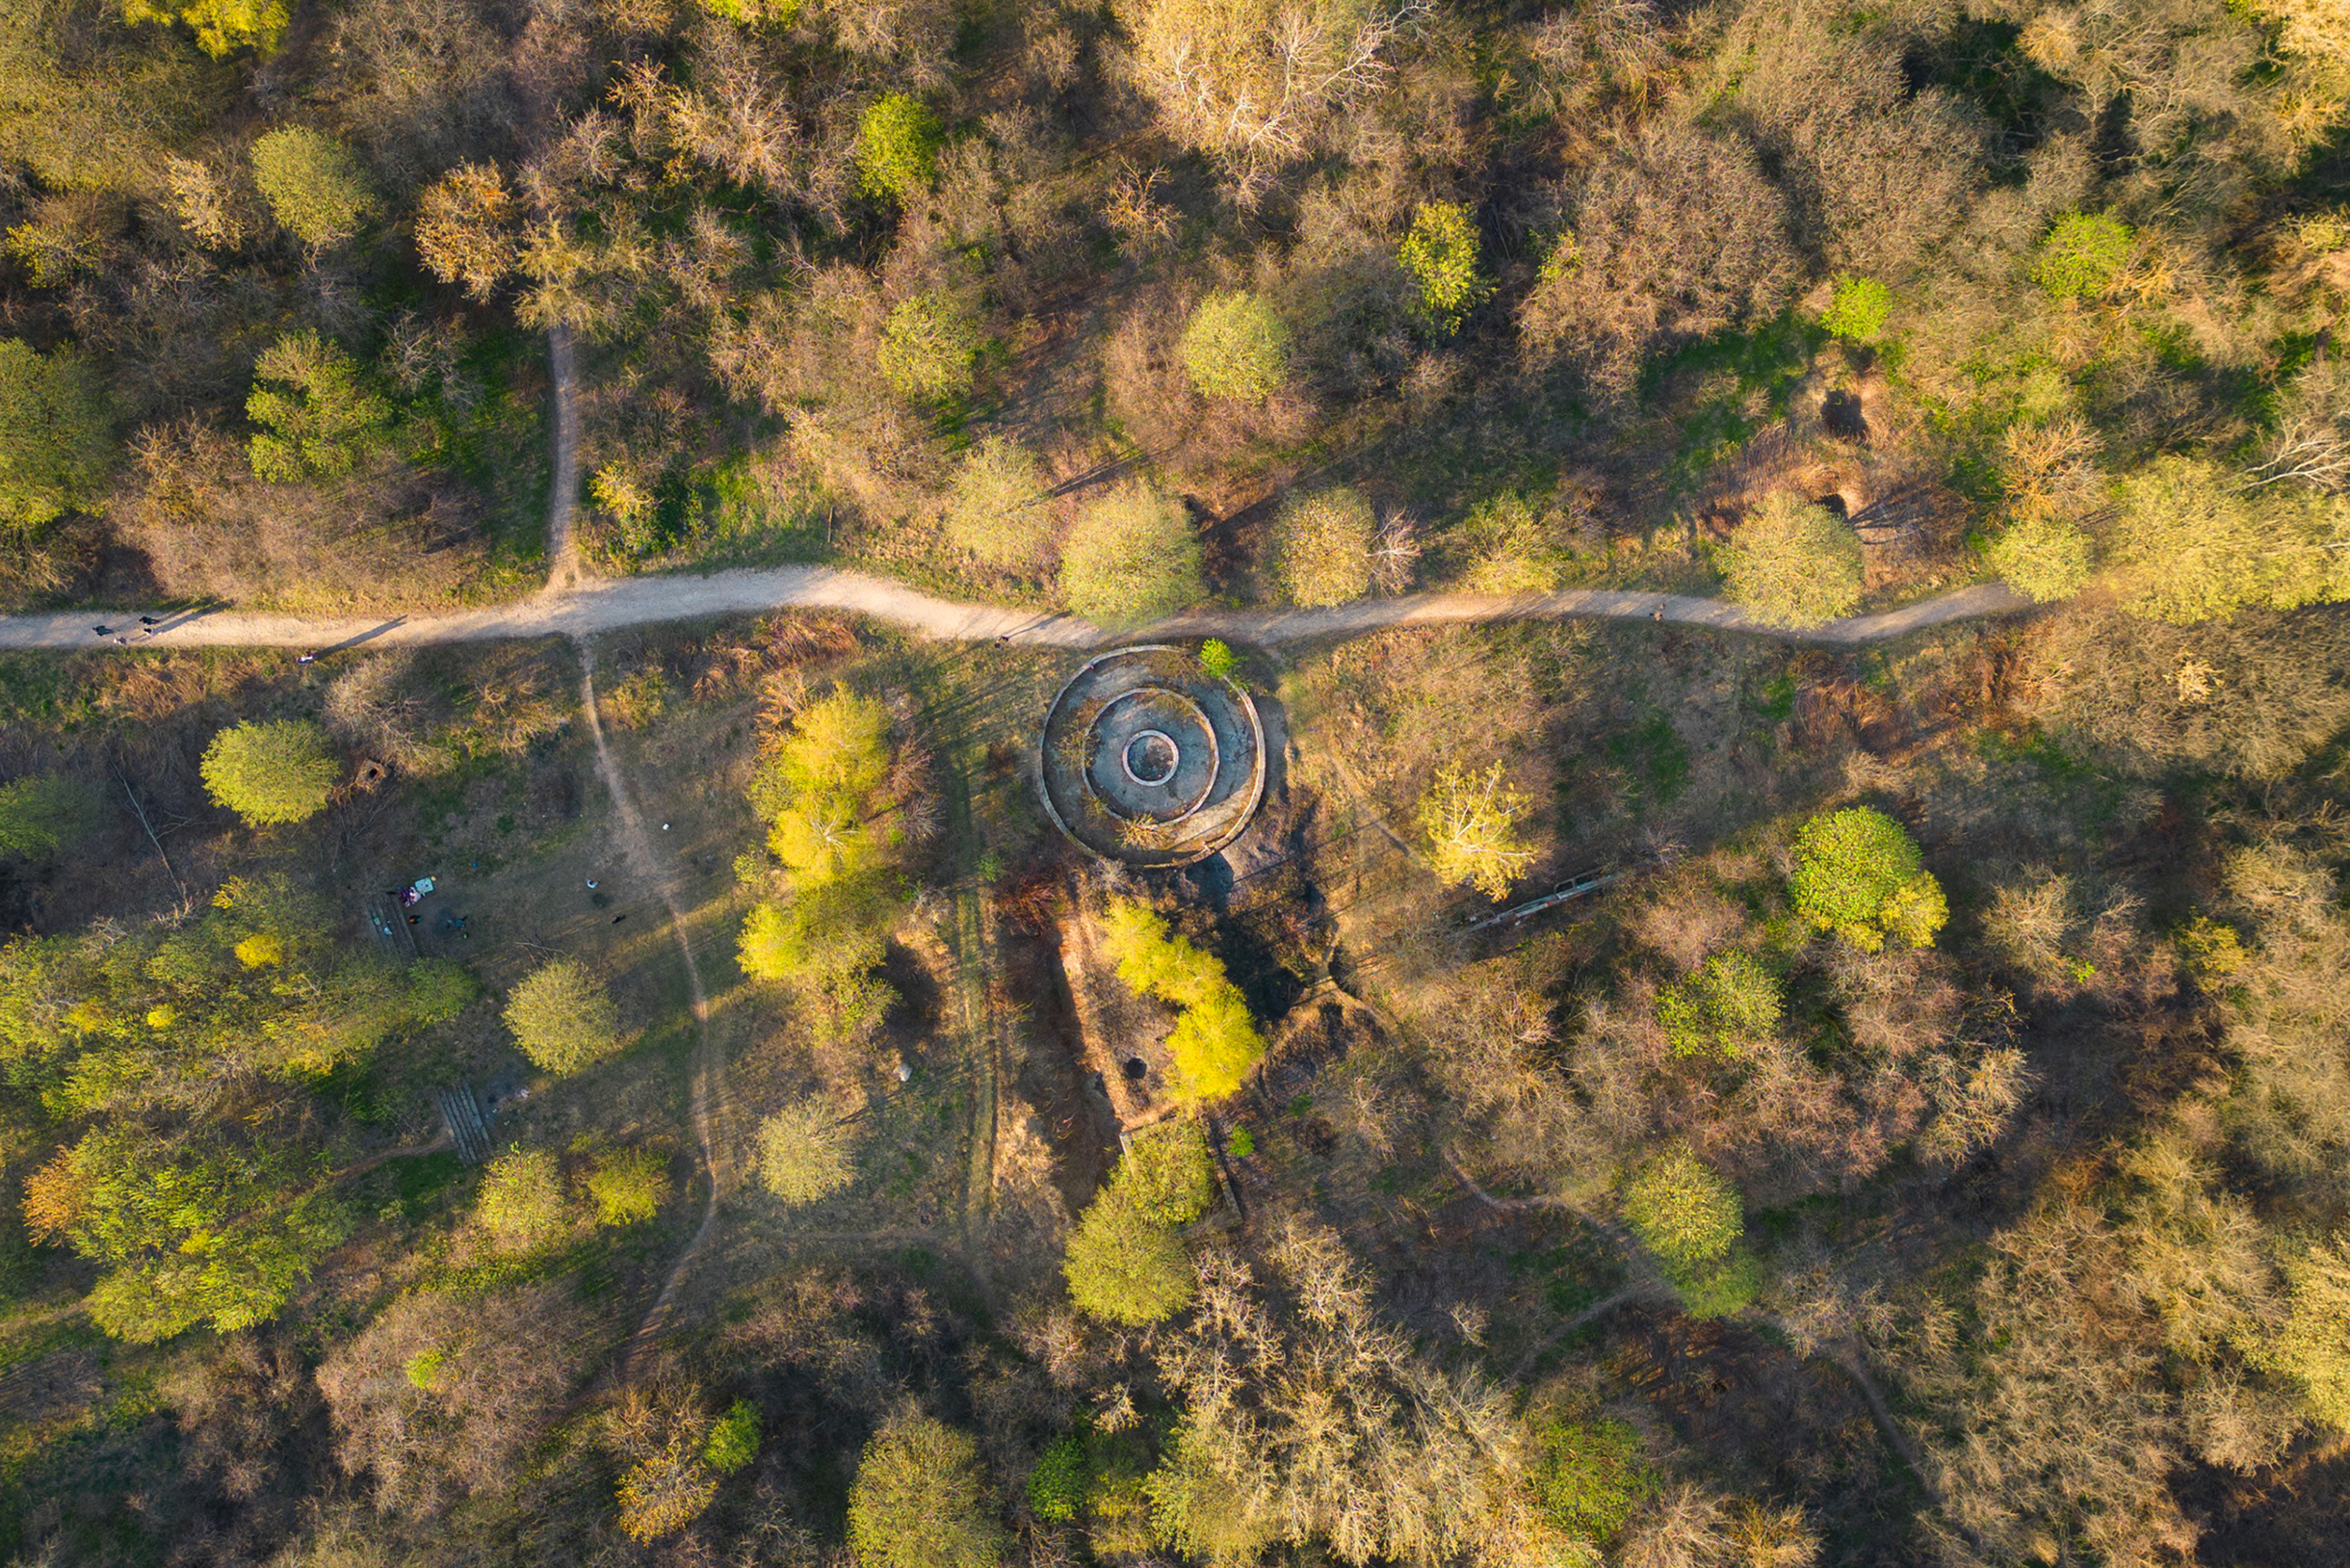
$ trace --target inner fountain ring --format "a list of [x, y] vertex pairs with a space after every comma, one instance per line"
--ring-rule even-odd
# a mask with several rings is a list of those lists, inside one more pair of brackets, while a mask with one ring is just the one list
[[[1214, 790], [1222, 759], [1213, 721], [1196, 697], [1168, 684], [1131, 687], [1110, 698], [1097, 710], [1088, 727], [1084, 783], [1088, 794], [1118, 821], [1171, 826], [1186, 821], [1208, 800]], [[1174, 770], [1157, 784], [1136, 776], [1128, 765], [1128, 745], [1147, 730], [1165, 735], [1175, 753]]]
[[[1129, 780], [1145, 787], [1163, 787], [1173, 779], [1182, 760], [1182, 749], [1169, 735], [1158, 729], [1144, 729], [1134, 734], [1127, 741], [1120, 754], [1120, 767]], [[1151, 756], [1154, 761], [1163, 758], [1163, 767], [1154, 770], [1136, 767], [1136, 759], [1138, 752]]]

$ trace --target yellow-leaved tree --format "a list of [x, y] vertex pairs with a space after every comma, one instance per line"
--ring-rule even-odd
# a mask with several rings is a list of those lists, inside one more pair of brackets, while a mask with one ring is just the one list
[[282, 40], [291, 17], [285, 0], [191, 0], [186, 4], [176, 4], [171, 0], [123, 0], [123, 16], [132, 23], [185, 23], [194, 31], [198, 47], [215, 60], [248, 46], [265, 56], [274, 52]]
[[1116, 962], [1119, 978], [1136, 992], [1154, 995], [1179, 1009], [1179, 1018], [1167, 1038], [1177, 1100], [1194, 1105], [1222, 1099], [1240, 1088], [1247, 1073], [1261, 1061], [1266, 1049], [1242, 995], [1226, 975], [1221, 962], [1171, 929], [1163, 918], [1142, 903], [1120, 900], [1105, 914], [1106, 948]]
[[1470, 884], [1491, 899], [1502, 898], [1519, 873], [1534, 859], [1534, 851], [1516, 826], [1530, 805], [1523, 793], [1503, 783], [1500, 763], [1478, 773], [1449, 764], [1439, 769], [1419, 807], [1419, 826], [1426, 842], [1432, 870], [1449, 885]]
[[763, 900], [748, 914], [739, 940], [740, 962], [749, 976], [790, 983], [822, 1006], [824, 1022], [849, 1031], [875, 1024], [893, 997], [889, 987], [871, 973], [882, 954], [896, 894], [894, 859], [906, 835], [894, 780], [895, 761], [888, 712], [878, 700], [843, 689], [805, 706], [771, 745], [750, 787], [752, 805], [769, 826], [768, 846], [783, 870], [788, 898]]

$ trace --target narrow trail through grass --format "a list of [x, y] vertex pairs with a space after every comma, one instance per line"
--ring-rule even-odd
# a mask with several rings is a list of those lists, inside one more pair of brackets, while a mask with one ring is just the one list
[[624, 1379], [645, 1348], [666, 1328], [690, 1271], [709, 1244], [717, 1225], [723, 1182], [723, 1165], [713, 1127], [723, 1071], [722, 1054], [712, 1027], [709, 1001], [688, 930], [676, 876], [657, 855], [600, 720], [593, 678], [593, 643], [582, 639], [577, 647], [583, 666], [582, 708], [595, 754], [598, 772], [613, 802], [615, 829], [624, 860], [634, 876], [656, 892], [666, 911], [684, 967], [697, 1033], [689, 1075], [691, 1113], [706, 1183], [703, 1215], [692, 1236], [674, 1260], [657, 1296], [621, 1354]]

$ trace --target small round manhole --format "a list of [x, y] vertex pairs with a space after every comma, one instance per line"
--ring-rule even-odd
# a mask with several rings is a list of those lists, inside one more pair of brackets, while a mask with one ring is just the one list
[[1140, 1082], [1147, 1074], [1147, 1067], [1144, 1061], [1138, 1058], [1131, 1058], [1126, 1059], [1122, 1065], [1122, 1071], [1125, 1078], [1132, 1082]]
[[1164, 786], [1173, 779], [1181, 761], [1181, 750], [1171, 737], [1157, 729], [1143, 729], [1128, 740], [1121, 755], [1121, 765], [1127, 778], [1136, 784], [1147, 787]]

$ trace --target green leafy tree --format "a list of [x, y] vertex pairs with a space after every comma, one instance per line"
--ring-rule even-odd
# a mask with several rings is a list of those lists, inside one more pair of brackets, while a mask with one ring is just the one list
[[2014, 518], [1990, 544], [1986, 553], [1989, 565], [2010, 586], [2036, 601], [2050, 602], [2072, 597], [2087, 583], [2094, 566], [2094, 547], [2088, 534], [2073, 521], [2041, 510]]
[[24, 1214], [35, 1236], [64, 1242], [101, 1270], [86, 1303], [93, 1320], [108, 1335], [137, 1343], [159, 1343], [204, 1321], [226, 1334], [272, 1319], [350, 1228], [350, 1217], [331, 1197], [311, 1188], [316, 1171], [296, 1143], [245, 1142], [210, 1126], [176, 1137], [144, 1122], [124, 1120], [94, 1129], [36, 1172], [26, 1185]]
[[996, 435], [979, 442], [961, 457], [944, 510], [948, 540], [985, 563], [1003, 570], [1036, 566], [1050, 543], [1055, 520], [1043, 476], [1035, 459], [1026, 447], [1009, 436]]
[[2121, 482], [2109, 551], [2126, 611], [2180, 625], [2230, 615], [2250, 605], [2285, 610], [2350, 595], [2350, 499], [2283, 483], [2254, 488], [2241, 476], [2203, 459], [2165, 456]]
[[1242, 403], [1263, 403], [1282, 387], [1288, 377], [1291, 333], [1287, 325], [1264, 296], [1251, 290], [1211, 294], [1193, 311], [1181, 339], [1180, 353], [1194, 388], [1205, 397]]
[[1124, 1189], [1113, 1186], [1102, 1191], [1088, 1207], [1069, 1239], [1063, 1270], [1072, 1297], [1081, 1310], [1109, 1321], [1137, 1327], [1165, 1320], [1189, 1303], [1197, 1279], [1182, 1241], [1169, 1226], [1143, 1210]]
[[754, 1164], [763, 1185], [784, 1203], [796, 1206], [816, 1202], [849, 1186], [854, 1178], [851, 1137], [837, 1114], [818, 1100], [810, 1099], [788, 1107], [763, 1119], [757, 1130]]
[[254, 182], [278, 222], [312, 249], [326, 249], [351, 237], [374, 209], [376, 198], [355, 157], [345, 145], [323, 134], [305, 128], [290, 127], [262, 134], [251, 146]]
[[1769, 497], [1736, 525], [1723, 552], [1722, 563], [1732, 599], [1766, 624], [1808, 628], [1849, 613], [1858, 605], [1864, 586], [1864, 558], [1859, 538], [1847, 523], [1821, 508], [1783, 492]]
[[1417, 285], [1420, 314], [1446, 336], [1457, 332], [1468, 313], [1492, 294], [1492, 282], [1479, 272], [1479, 238], [1473, 216], [1465, 206], [1449, 202], [1421, 203], [1399, 250], [1399, 261]]
[[901, 203], [928, 184], [935, 174], [940, 130], [935, 118], [918, 100], [903, 92], [889, 92], [870, 104], [861, 117], [854, 153], [862, 191], [870, 196]]
[[861, 1568], [999, 1568], [1011, 1544], [995, 1519], [979, 1465], [978, 1445], [968, 1436], [907, 1406], [891, 1416], [864, 1448], [849, 1494], [847, 1533]]
[[1084, 1437], [1072, 1434], [1059, 1438], [1047, 1448], [1029, 1477], [1025, 1489], [1031, 1511], [1047, 1523], [1064, 1523], [1074, 1520], [1088, 1499], [1092, 1481]]
[[73, 847], [92, 827], [97, 813], [87, 790], [64, 776], [36, 774], [0, 786], [0, 859], [38, 861], [53, 859]]
[[1210, 638], [1201, 644], [1198, 654], [1201, 668], [1207, 673], [1218, 679], [1230, 679], [1238, 667], [1238, 657], [1230, 646], [1219, 640]]
[[877, 353], [879, 368], [894, 391], [911, 401], [942, 403], [970, 392], [982, 339], [981, 323], [961, 297], [934, 290], [912, 297], [896, 306], [888, 317]]
[[1173, 1078], [1169, 1090], [1178, 1103], [1194, 1106], [1217, 1101], [1237, 1092], [1245, 1077], [1264, 1058], [1266, 1045], [1241, 992], [1227, 980], [1195, 993], [1181, 1012], [1166, 1039]]
[[485, 1165], [474, 1215], [500, 1251], [526, 1252], [541, 1245], [566, 1229], [568, 1220], [559, 1162], [553, 1152], [542, 1150], [514, 1150]]
[[1325, 607], [1362, 597], [1370, 588], [1376, 522], [1370, 505], [1355, 489], [1339, 486], [1290, 499], [1275, 515], [1267, 542], [1267, 573], [1280, 595], [1292, 604]]
[[0, 1054], [39, 1062], [45, 1102], [62, 1113], [132, 1113], [150, 1099], [175, 1100], [223, 1077], [289, 1080], [314, 1077], [373, 1048], [401, 1028], [444, 1020], [471, 995], [471, 980], [449, 964], [428, 961], [401, 973], [374, 957], [347, 955], [325, 938], [334, 915], [323, 902], [283, 882], [231, 879], [198, 917], [171, 928], [132, 934], [101, 927], [82, 935], [19, 941], [0, 946]]
[[251, 48], [264, 57], [274, 54], [280, 45], [290, 19], [286, 0], [193, 0], [184, 6], [168, 0], [122, 0], [122, 13], [128, 22], [169, 25], [177, 20], [193, 29], [197, 46], [214, 59], [222, 59], [241, 48]]
[[330, 750], [325, 729], [310, 720], [245, 721], [216, 734], [201, 759], [200, 773], [212, 798], [254, 826], [300, 822], [323, 810], [340, 775], [340, 765]]
[[1418, 808], [1418, 825], [1426, 845], [1431, 869], [1448, 886], [1471, 885], [1489, 898], [1501, 899], [1521, 871], [1534, 859], [1534, 850], [1517, 826], [1531, 805], [1523, 793], [1503, 783], [1503, 767], [1498, 762], [1479, 773], [1449, 763], [1439, 768]]
[[1061, 550], [1061, 593], [1074, 612], [1108, 628], [1131, 627], [1167, 616], [1197, 601], [1205, 593], [1202, 549], [1182, 503], [1148, 483], [1135, 483], [1093, 503], [1081, 513]]
[[[102, 379], [87, 360], [67, 351], [42, 355], [19, 338], [0, 338], [0, 521], [28, 532], [70, 510], [92, 504], [101, 491], [115, 456], [111, 412]], [[0, 530], [0, 547], [8, 536]]]
[[1607, 1544], [1621, 1531], [1638, 1506], [1657, 1490], [1658, 1479], [1637, 1430], [1622, 1421], [1601, 1420], [1586, 1424], [1554, 1423], [1539, 1428], [1532, 1478], [1536, 1496], [1552, 1522], [1574, 1536], [1599, 1547]]
[[1672, 1050], [1681, 1057], [1708, 1056], [1736, 1060], [1750, 1044], [1765, 1037], [1777, 1027], [1783, 1006], [1779, 980], [1752, 955], [1734, 950], [1712, 954], [1690, 978], [1666, 987], [1658, 996], [1658, 1016]]
[[652, 1219], [668, 1190], [667, 1162], [657, 1150], [605, 1150], [595, 1157], [584, 1184], [601, 1225], [627, 1226]]
[[349, 476], [390, 448], [391, 405], [363, 386], [357, 362], [312, 331], [285, 335], [262, 354], [255, 367], [256, 382], [247, 401], [248, 416], [263, 431], [248, 439], [248, 456], [253, 474], [268, 483], [286, 483]]
[[1835, 932], [1867, 953], [1879, 951], [1889, 935], [1916, 948], [1927, 947], [1947, 919], [1947, 904], [1938, 880], [1922, 868], [1919, 848], [1902, 824], [1870, 808], [1855, 807], [1815, 817], [1798, 831], [1789, 891], [1797, 912], [1818, 929]]
[[1732, 1317], [1752, 1304], [1760, 1294], [1763, 1282], [1762, 1265], [1750, 1249], [1738, 1244], [1728, 1255], [1713, 1262], [1672, 1271], [1672, 1281], [1678, 1294], [1683, 1313], [1693, 1320], [1707, 1320]]
[[1105, 948], [1116, 964], [1119, 978], [1136, 992], [1155, 995], [1179, 1009], [1177, 1022], [1167, 1038], [1175, 1099], [1192, 1106], [1222, 1099], [1237, 1091], [1249, 1072], [1263, 1059], [1266, 1046], [1241, 993], [1227, 977], [1220, 961], [1171, 930], [1162, 917], [1139, 902], [1119, 900], [1104, 916]]
[[2173, 941], [2185, 967], [2198, 983], [2211, 989], [2243, 971], [2248, 959], [2236, 928], [2206, 916], [2199, 916], [2174, 934]]
[[748, 1467], [756, 1459], [761, 1438], [761, 1424], [756, 1407], [746, 1400], [737, 1399], [713, 1426], [703, 1450], [702, 1459], [713, 1470], [722, 1475], [736, 1474]]
[[561, 956], [542, 964], [511, 990], [503, 1017], [523, 1055], [541, 1069], [560, 1075], [575, 1073], [615, 1055], [623, 1043], [617, 1011], [603, 984], [577, 959]]
[[[1074, 1299], [1084, 1312], [1134, 1327], [1164, 1320], [1189, 1302], [1196, 1275], [1174, 1228], [1200, 1217], [1214, 1199], [1213, 1161], [1203, 1132], [1195, 1122], [1183, 1120], [1159, 1124], [1129, 1136], [1127, 1150], [1071, 1237], [1063, 1268]], [[1163, 954], [1159, 959], [1173, 968], [1194, 960]]]
[[1635, 1235], [1673, 1270], [1686, 1270], [1726, 1258], [1743, 1231], [1742, 1209], [1736, 1189], [1704, 1164], [1687, 1147], [1676, 1145], [1647, 1162], [1626, 1186], [1622, 1200], [1623, 1216]]
[[2103, 294], [2113, 283], [2129, 261], [2134, 236], [2128, 224], [2108, 215], [2072, 213], [2057, 220], [2038, 248], [2032, 264], [2032, 277], [2054, 301], [2073, 301]]
[[1845, 275], [1834, 280], [1831, 304], [1822, 318], [1822, 324], [1836, 338], [1866, 345], [1877, 343], [1892, 310], [1893, 299], [1888, 287], [1873, 277]]

